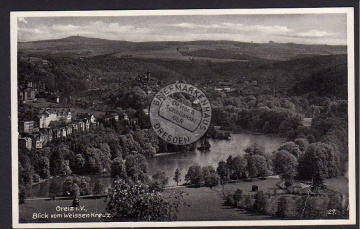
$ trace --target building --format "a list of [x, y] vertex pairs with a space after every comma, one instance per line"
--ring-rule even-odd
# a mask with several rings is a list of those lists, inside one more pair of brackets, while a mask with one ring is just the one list
[[32, 133], [34, 129], [35, 125], [35, 122], [33, 121], [20, 121], [19, 124], [19, 132], [24, 133]]
[[66, 139], [67, 135], [67, 131], [66, 127], [60, 127], [60, 138], [62, 139]]
[[77, 133], [79, 130], [79, 128], [77, 124], [73, 123], [69, 125], [72, 127], [72, 133]]
[[47, 130], [45, 129], [43, 129], [39, 131], [39, 133], [41, 136], [42, 141], [42, 145], [45, 146], [48, 144], [49, 140], [49, 135]]
[[96, 124], [96, 120], [95, 116], [89, 113], [84, 113], [82, 114], [77, 114], [77, 118], [80, 119], [84, 119], [89, 120], [91, 124]]
[[44, 112], [38, 115], [37, 116], [37, 121], [39, 125], [40, 128], [48, 128], [49, 124], [53, 121], [57, 121], [64, 120], [66, 124], [67, 123], [70, 123], [72, 119], [71, 112], [69, 111], [57, 111], [45, 110]]
[[106, 113], [103, 117], [104, 121], [107, 122], [112, 121], [110, 120], [115, 120], [117, 123], [119, 120], [119, 114], [115, 112], [106, 112]]
[[65, 127], [66, 129], [66, 135], [68, 136], [72, 135], [73, 130], [71, 125], [69, 125]]
[[80, 132], [84, 132], [85, 130], [85, 123], [83, 121], [77, 120], [75, 123], [76, 127], [77, 125], [77, 130]]
[[43, 148], [44, 136], [39, 133], [35, 133], [31, 136], [32, 142], [32, 148], [39, 149]]
[[18, 96], [19, 96], [19, 100], [25, 102], [35, 100], [36, 96], [36, 89], [28, 88], [20, 90]]
[[53, 140], [60, 140], [61, 138], [61, 129], [58, 127], [54, 128], [52, 128], [53, 138]]
[[50, 142], [54, 141], [53, 140], [53, 131], [50, 127], [49, 129], [46, 129], [46, 130], [48, 134], [49, 143]]
[[19, 140], [18, 145], [19, 143], [19, 148], [24, 150], [28, 150], [32, 149], [32, 139], [29, 137], [21, 137], [23, 138], [19, 138]]

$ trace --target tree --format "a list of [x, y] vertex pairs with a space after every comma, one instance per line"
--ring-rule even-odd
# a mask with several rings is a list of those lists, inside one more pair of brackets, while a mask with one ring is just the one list
[[280, 174], [281, 178], [285, 181], [286, 186], [288, 186], [292, 185], [293, 181], [294, 178], [297, 173], [297, 161], [296, 157], [292, 154], [285, 150], [280, 150], [282, 151], [275, 151], [274, 155], [273, 156], [273, 160], [274, 172], [278, 174]]
[[251, 210], [252, 210], [253, 207], [252, 202], [250, 195], [245, 195], [244, 201], [244, 205], [246, 209]]
[[127, 176], [127, 174], [125, 168], [125, 164], [124, 160], [120, 157], [118, 157], [114, 159], [111, 165], [111, 177], [115, 177], [118, 176], [125, 179]]
[[237, 189], [234, 194], [234, 201], [238, 203], [243, 197], [243, 191], [241, 189]]
[[62, 163], [64, 159], [62, 154], [59, 148], [57, 149], [56, 149], [52, 152], [50, 160], [50, 166], [51, 174], [53, 175], [57, 175], [62, 174]]
[[309, 180], [313, 179], [315, 186], [321, 187], [324, 179], [338, 176], [340, 173], [340, 165], [339, 156], [336, 152], [330, 145], [323, 143], [317, 142], [319, 143], [312, 143], [308, 148], [303, 156], [299, 158], [298, 163], [299, 176], [304, 179], [309, 179]]
[[77, 177], [75, 177], [74, 182], [78, 184], [80, 188], [80, 195], [88, 195], [92, 194], [92, 188], [90, 186], [90, 177], [83, 177], [83, 176], [79, 178]]
[[73, 183], [72, 190], [70, 194], [72, 196], [76, 198], [80, 196], [80, 189], [78, 185], [79, 184]]
[[167, 199], [158, 192], [150, 192], [147, 185], [137, 182], [135, 184], [131, 185], [119, 178], [114, 180], [113, 184], [106, 199], [106, 211], [116, 218], [122, 220], [149, 221], [171, 221], [177, 219], [178, 207], [184, 203], [182, 199], [184, 193], [173, 192]]
[[175, 171], [174, 178], [173, 179], [177, 184], [177, 186], [180, 181], [181, 183], [181, 173], [179, 169], [177, 168]]
[[204, 181], [204, 185], [211, 188], [212, 190], [212, 187], [218, 185], [219, 183], [219, 176], [216, 172], [213, 166], [209, 165], [211, 166], [206, 166], [202, 168], [202, 173]]
[[301, 152], [305, 152], [309, 145], [309, 143], [307, 139], [305, 138], [299, 138], [295, 139], [294, 143], [295, 141], [295, 143], [299, 148]]
[[33, 177], [34, 172], [33, 167], [31, 164], [31, 160], [30, 160], [29, 156], [21, 154], [19, 156], [19, 161], [18, 165], [19, 169], [19, 184], [20, 186], [29, 187], [32, 185]]
[[86, 161], [86, 159], [80, 154], [76, 154], [73, 161], [73, 165], [72, 167], [75, 172], [80, 172], [78, 173], [84, 172], [85, 169], [84, 168]]
[[247, 162], [247, 169], [249, 177], [262, 177], [270, 175], [267, 167], [267, 161], [265, 157], [260, 155], [248, 155], [246, 156]]
[[59, 194], [60, 191], [61, 193], [61, 187], [58, 181], [52, 180], [51, 181], [49, 187], [49, 197], [52, 197], [50, 198], [55, 199]]
[[147, 163], [146, 158], [142, 155], [136, 152], [133, 152], [125, 158], [125, 167], [126, 173], [128, 178], [135, 182], [139, 181], [144, 182], [147, 178]]
[[219, 179], [220, 181], [219, 175], [215, 173], [212, 173], [203, 178], [205, 182], [204, 181], [205, 186], [210, 187], [212, 190], [212, 187], [217, 186], [219, 183]]
[[36, 160], [35, 163], [34, 169], [37, 174], [38, 172], [38, 174], [41, 178], [46, 179], [50, 177], [50, 170], [49, 172], [50, 165], [49, 161], [47, 157], [42, 156]]
[[229, 179], [230, 174], [230, 170], [227, 165], [224, 161], [220, 161], [216, 170], [217, 174], [219, 175], [222, 187], [222, 191], [224, 198], [225, 196], [224, 189], [225, 181], [226, 183]]
[[90, 187], [90, 177], [85, 177], [71, 176], [67, 176], [64, 181], [62, 187], [63, 195], [66, 196], [71, 196], [88, 195], [92, 193], [92, 191]]
[[73, 178], [71, 176], [67, 176], [69, 177], [66, 177], [64, 183], [63, 181], [62, 187], [63, 195], [66, 196], [70, 196], [72, 192], [73, 188]]
[[276, 216], [282, 218], [286, 217], [286, 213], [288, 208], [288, 204], [287, 197], [283, 196], [281, 197], [280, 197], [278, 201], [278, 205], [276, 213]]
[[70, 165], [69, 160], [64, 160], [62, 163], [62, 168], [63, 174], [67, 175], [67, 176], [72, 174], [72, 172], [70, 168]]
[[69, 165], [65, 163], [64, 164], [65, 157], [64, 159], [65, 156], [68, 157], [68, 155], [73, 155], [73, 153], [69, 148], [68, 146], [64, 144], [60, 144], [58, 147], [54, 148], [50, 158], [50, 171], [52, 175], [58, 175], [67, 173], [71, 172], [70, 167], [68, 171], [66, 165]]
[[162, 192], [167, 184], [168, 184], [168, 177], [166, 177], [166, 173], [163, 171], [158, 171], [153, 175], [152, 176], [152, 180], [149, 186], [149, 189], [153, 191], [153, 190], [156, 191]]
[[232, 165], [231, 169], [232, 173], [231, 175], [232, 179], [240, 179], [244, 177], [246, 177], [246, 162], [243, 156], [237, 156], [233, 158], [231, 165]]
[[217, 170], [216, 170], [220, 177], [221, 181], [222, 184], [228, 181], [229, 179], [230, 174], [230, 170], [227, 165], [224, 161], [220, 161], [218, 164]]
[[193, 185], [198, 185], [200, 187], [202, 183], [203, 179], [202, 170], [200, 166], [198, 165], [194, 165], [190, 166], [186, 175], [185, 176], [185, 181], [186, 181]]
[[19, 187], [19, 204], [24, 204], [27, 197], [26, 190], [26, 189], [25, 187]]
[[100, 180], [97, 180], [95, 184], [94, 185], [93, 190], [93, 194], [96, 195], [101, 195], [104, 191], [105, 188], [103, 184]]
[[269, 202], [267, 197], [263, 193], [263, 191], [258, 191], [255, 195], [255, 200], [253, 208], [256, 212], [262, 213], [266, 213]]
[[298, 146], [294, 142], [290, 141], [288, 142], [287, 142], [281, 145], [278, 150], [281, 151], [281, 150], [285, 150], [296, 157], [299, 157], [301, 153], [301, 151]]

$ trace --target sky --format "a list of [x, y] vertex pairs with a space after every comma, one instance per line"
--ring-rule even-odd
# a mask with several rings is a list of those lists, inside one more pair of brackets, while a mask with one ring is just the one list
[[282, 43], [320, 44], [337, 45], [346, 45], [346, 14], [336, 13], [331, 14], [258, 14], [246, 15], [242, 14], [232, 15], [182, 15], [160, 16], [118, 16], [106, 17], [102, 16], [90, 17], [18, 17], [18, 40], [22, 42], [65, 38], [69, 36], [81, 36], [108, 39], [111, 40], [121, 40], [137, 42], [150, 41], [182, 41], [205, 40], [226, 40], [261, 43], [266, 43], [270, 41]]

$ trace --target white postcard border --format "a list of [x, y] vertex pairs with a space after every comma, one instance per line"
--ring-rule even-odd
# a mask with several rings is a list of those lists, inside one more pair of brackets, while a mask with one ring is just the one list
[[[76, 227], [88, 228], [97, 227], [159, 227], [170, 226], [174, 227], [191, 226], [253, 226], [308, 225], [350, 225], [356, 223], [356, 191], [355, 140], [355, 87], [354, 20], [354, 7], [329, 7], [327, 8], [286, 8], [252, 9], [233, 9], [169, 10], [128, 10], [116, 11], [112, 10], [106, 11], [50, 11], [10, 12], [11, 56], [11, 121], [12, 165], [12, 220], [14, 228], [71, 228]], [[19, 223], [18, 186], [18, 137], [17, 86], [17, 65], [18, 17], [68, 17], [72, 16], [80, 17], [89, 16], [93, 17], [100, 16], [127, 16], [194, 15], [220, 15], [243, 14], [316, 14], [332, 13], [347, 14], [347, 31], [348, 63], [348, 124], [349, 146], [349, 187], [349, 201], [350, 205], [349, 214], [349, 219], [329, 220], [272, 220], [250, 221], [243, 220], [235, 221], [192, 221], [158, 222], [121, 222], [67, 223]]]

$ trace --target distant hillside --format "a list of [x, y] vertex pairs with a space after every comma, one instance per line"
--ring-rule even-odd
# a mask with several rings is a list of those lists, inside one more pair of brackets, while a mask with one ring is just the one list
[[[249, 72], [246, 77], [250, 79], [256, 79], [260, 84], [271, 85], [275, 84], [279, 87], [285, 87], [290, 95], [299, 95], [310, 92], [315, 92], [321, 95], [329, 96], [330, 94], [341, 97], [345, 99], [347, 90], [343, 90], [347, 88], [347, 55], [328, 55], [326, 56], [317, 56], [305, 58], [301, 58], [287, 61], [280, 61], [275, 63], [265, 64], [258, 67]], [[322, 92], [319, 87], [324, 87], [326, 90]]]
[[170, 42], [135, 42], [119, 41], [74, 36], [56, 40], [49, 40], [29, 42], [18, 42], [19, 51], [29, 54], [49, 54], [54, 55], [86, 57], [102, 55], [114, 55], [121, 58], [144, 58], [192, 61], [192, 59], [209, 60], [216, 62], [245, 61], [257, 59], [286, 60], [301, 57], [319, 55], [346, 54], [346, 46], [312, 45], [307, 45], [288, 43], [284, 44], [276, 43], [250, 43], [230, 41], [201, 41], [179, 42], [174, 41]]
[[124, 87], [130, 87], [135, 77], [142, 75], [148, 70], [163, 84], [171, 83], [177, 80], [184, 80], [190, 83], [210, 84], [215, 81], [230, 80], [235, 83], [239, 82], [257, 80], [259, 85], [265, 85], [271, 88], [277, 87], [287, 91], [289, 95], [299, 95], [310, 92], [315, 92], [320, 95], [341, 97], [346, 99], [347, 77], [347, 62], [346, 51], [346, 46], [308, 45], [294, 44], [280, 44], [276, 43], [260, 44], [229, 41], [158, 42], [144, 42], [140, 43], [81, 37], [76, 36], [57, 40], [42, 41], [19, 43], [19, 80], [32, 80], [45, 82], [51, 91], [59, 89], [63, 94], [79, 94], [90, 89], [101, 89], [106, 90], [117, 85]]

